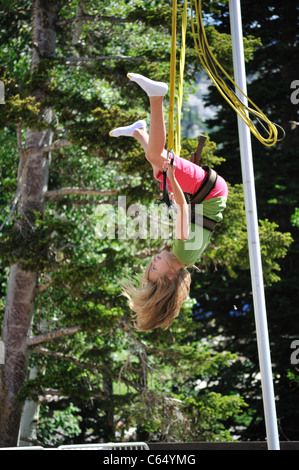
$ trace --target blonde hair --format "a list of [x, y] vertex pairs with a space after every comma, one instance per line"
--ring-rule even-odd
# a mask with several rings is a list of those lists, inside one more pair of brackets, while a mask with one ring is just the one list
[[[121, 283], [123, 289], [122, 293], [128, 300], [129, 306], [134, 313], [135, 326], [138, 331], [149, 331], [156, 328], [163, 327], [166, 329], [170, 327], [173, 322], [174, 318], [178, 316], [181, 306], [186, 299], [190, 290], [191, 278], [190, 274], [186, 269], [182, 268], [178, 271], [169, 279], [167, 275], [161, 276], [156, 282], [148, 280], [150, 265], [148, 265], [144, 273], [138, 286], [131, 280], [122, 280]], [[170, 258], [175, 255], [169, 253]]]

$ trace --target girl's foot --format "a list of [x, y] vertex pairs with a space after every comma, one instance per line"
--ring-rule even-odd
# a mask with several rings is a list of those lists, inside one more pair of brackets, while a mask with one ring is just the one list
[[146, 92], [149, 97], [152, 96], [163, 96], [167, 93], [168, 87], [166, 83], [154, 81], [148, 78], [136, 73], [128, 73], [127, 76], [130, 80], [135, 82]]
[[140, 120], [131, 125], [123, 127], [119, 127], [111, 131], [110, 131], [109, 135], [113, 137], [126, 136], [133, 136], [134, 131], [137, 129], [138, 129], [142, 128], [146, 130], [146, 123], [144, 120]]

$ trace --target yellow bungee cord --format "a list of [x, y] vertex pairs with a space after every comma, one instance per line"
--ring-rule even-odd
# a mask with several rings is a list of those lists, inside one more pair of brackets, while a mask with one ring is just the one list
[[175, 94], [176, 72], [176, 42], [177, 8], [177, 0], [173, 0], [172, 13], [172, 28], [171, 45], [170, 68], [170, 77], [169, 92], [170, 96], [169, 103], [169, 113], [168, 136], [168, 149], [174, 149], [174, 108]]
[[184, 7], [182, 17], [182, 28], [181, 47], [179, 69], [178, 94], [177, 99], [177, 106], [176, 127], [174, 131], [174, 120], [175, 104], [174, 106], [176, 75], [176, 30], [177, 24], [176, 20], [177, 16], [177, 0], [173, 0], [172, 19], [171, 57], [170, 62], [170, 88], [169, 116], [168, 139], [168, 149], [174, 149], [175, 155], [179, 156], [181, 148], [181, 115], [183, 96], [183, 84], [184, 78], [185, 56], [186, 35], [187, 27], [187, 20], [188, 16], [187, 11], [187, 0], [184, 0]]

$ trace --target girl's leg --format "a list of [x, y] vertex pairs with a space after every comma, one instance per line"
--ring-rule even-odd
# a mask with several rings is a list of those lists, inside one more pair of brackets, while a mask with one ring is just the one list
[[[145, 153], [145, 155], [148, 160], [151, 164], [153, 169], [153, 174], [154, 178], [156, 178], [159, 172], [159, 167], [158, 167], [148, 159], [148, 151], [149, 135], [146, 130], [145, 128], [139, 128], [134, 131], [133, 136], [141, 145]], [[166, 157], [166, 152], [165, 154], [165, 159]]]
[[162, 171], [162, 167], [167, 155], [165, 148], [166, 133], [163, 110], [163, 100], [168, 88], [166, 84], [162, 82], [156, 82], [138, 74], [128, 74], [129, 80], [136, 82], [148, 95], [150, 103], [150, 130], [148, 136], [146, 129], [146, 123], [143, 121], [139, 121], [129, 126], [117, 128], [110, 132], [110, 135], [114, 137], [125, 136], [133, 136], [140, 142], [145, 152], [147, 160], [151, 163], [154, 170], [154, 174], [158, 173], [158, 171]]
[[149, 79], [139, 74], [129, 73], [128, 77], [130, 80], [135, 82], [145, 91], [149, 98], [150, 104], [150, 127], [148, 143], [147, 142], [146, 158], [151, 162], [152, 166], [157, 168], [162, 172], [162, 166], [166, 157], [165, 145], [166, 137], [166, 133], [163, 110], [163, 100], [168, 88], [167, 84]]
[[143, 147], [146, 157], [151, 164], [161, 170], [162, 170], [162, 165], [166, 157], [165, 145], [166, 137], [166, 132], [163, 111], [163, 97], [149, 97], [150, 103], [150, 128], [149, 135], [144, 127], [135, 129], [133, 135]]
[[141, 145], [146, 155], [148, 150], [149, 135], [145, 127], [141, 127], [143, 128], [138, 128], [134, 130], [133, 135], [133, 136]]
[[164, 119], [163, 108], [163, 96], [149, 96], [150, 106], [150, 127], [146, 158], [150, 161], [152, 165], [156, 167], [162, 172], [162, 166], [165, 160], [166, 156], [165, 146], [166, 138], [166, 131]]

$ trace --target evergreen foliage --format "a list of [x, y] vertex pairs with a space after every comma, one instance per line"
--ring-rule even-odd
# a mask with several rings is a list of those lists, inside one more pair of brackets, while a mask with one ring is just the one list
[[[134, 71], [168, 82], [171, 26], [171, 1], [61, 1], [56, 30], [56, 57], [42, 56], [32, 71], [32, 1], [8, 1], [2, 2], [0, 20], [0, 79], [5, 83], [5, 105], [1, 105], [0, 205], [4, 224], [0, 233], [0, 315], [3, 320], [11, 266], [20, 262], [24, 271], [37, 274], [38, 283], [35, 292], [29, 364], [38, 368], [38, 377], [26, 381], [18, 395], [20, 401], [30, 398], [40, 403], [37, 440], [44, 445], [124, 440], [132, 427], [138, 440], [220, 441], [242, 435], [264, 440], [262, 417], [252, 310], [243, 195], [237, 153], [235, 118], [227, 110], [218, 112], [217, 133], [207, 141], [201, 161], [216, 168], [230, 182], [230, 196], [223, 223], [217, 227], [212, 243], [195, 272], [191, 296], [170, 330], [139, 334], [134, 331], [129, 309], [120, 293], [119, 279], [133, 273], [140, 274], [152, 255], [166, 245], [164, 239], [119, 239], [119, 218], [115, 219], [115, 239], [100, 238], [98, 229], [107, 208], [123, 218], [127, 227], [134, 223], [131, 218], [117, 212], [118, 197], [126, 196], [127, 206], [139, 202], [149, 211], [159, 196], [158, 185], [153, 184], [152, 174], [140, 148], [132, 139], [111, 139], [108, 134], [113, 127], [149, 116], [147, 98], [127, 80], [126, 73]], [[257, 185], [261, 218], [260, 225], [262, 253], [269, 296], [276, 308], [270, 307], [271, 338], [276, 336], [273, 351], [277, 386], [281, 394], [280, 417], [285, 416], [285, 405], [297, 379], [294, 369], [287, 367], [287, 344], [284, 340], [284, 357], [280, 359], [281, 331], [289, 338], [296, 330], [294, 311], [290, 299], [281, 295], [285, 284], [295, 290], [295, 266], [289, 271], [291, 243], [298, 229], [289, 220], [295, 209], [295, 190], [283, 185], [280, 172], [273, 172], [263, 185], [259, 186], [267, 155], [257, 162]], [[28, 130], [53, 132], [53, 143], [47, 192], [44, 196], [44, 211], [31, 210], [24, 213], [18, 207], [18, 164], [32, 149], [24, 148]], [[207, 32], [221, 60], [229, 61], [230, 47], [226, 16], [218, 2], [203, 2], [206, 11], [217, 18], [217, 30], [211, 25]], [[264, 38], [251, 29], [248, 21], [249, 35], [245, 43], [247, 57], [252, 59], [252, 73], [258, 70], [257, 85], [261, 86], [261, 70], [256, 68], [263, 60]], [[185, 94], [193, 90], [195, 76], [202, 71], [189, 33], [187, 39]], [[282, 160], [291, 164], [292, 148], [283, 143], [271, 155], [271, 172]], [[186, 157], [197, 148], [197, 139], [184, 138], [183, 147]], [[263, 9], [259, 3], [252, 18], [261, 21]], [[295, 438], [289, 420], [285, 435]], [[46, 119], [46, 109], [53, 110], [52, 121]], [[265, 90], [257, 94], [263, 105]], [[208, 101], [219, 104], [214, 94]], [[76, 333], [67, 334], [74, 326]]]

